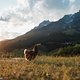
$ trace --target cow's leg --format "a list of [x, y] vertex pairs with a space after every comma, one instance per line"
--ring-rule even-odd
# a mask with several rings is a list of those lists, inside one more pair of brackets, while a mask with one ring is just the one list
[[28, 55], [24, 54], [24, 55], [25, 60], [29, 61], [28, 60], [26, 56]]

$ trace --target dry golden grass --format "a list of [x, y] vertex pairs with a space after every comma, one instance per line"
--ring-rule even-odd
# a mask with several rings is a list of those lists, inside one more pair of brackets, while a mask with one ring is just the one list
[[26, 61], [22, 58], [9, 58], [11, 59], [4, 58], [0, 59], [0, 79], [5, 80], [80, 80], [80, 57], [59, 57], [43, 56], [37, 56], [34, 60], [30, 61]]

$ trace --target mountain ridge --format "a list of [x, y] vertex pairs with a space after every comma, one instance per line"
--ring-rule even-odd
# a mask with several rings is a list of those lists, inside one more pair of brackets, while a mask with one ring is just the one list
[[36, 44], [40, 43], [46, 47], [47, 47], [47, 49], [51, 50], [56, 48], [66, 46], [67, 44], [68, 43], [73, 44], [80, 43], [80, 37], [79, 39], [80, 35], [80, 11], [74, 14], [66, 15], [62, 18], [59, 20], [55, 22], [51, 22], [47, 20], [48, 21], [43, 21], [43, 22], [39, 24], [40, 25], [30, 31], [26, 33], [23, 35], [17, 37], [13, 39], [5, 41], [1, 41], [0, 44], [0, 49], [3, 50], [9, 50], [7, 51], [12, 50], [19, 48], [19, 49], [24, 48], [30, 47]]

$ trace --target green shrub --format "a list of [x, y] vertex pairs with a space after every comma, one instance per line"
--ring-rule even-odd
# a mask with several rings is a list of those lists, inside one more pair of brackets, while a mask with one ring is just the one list
[[77, 45], [73, 46], [70, 46], [62, 48], [61, 47], [58, 51], [58, 54], [62, 56], [71, 56], [80, 55], [80, 45], [75, 44]]

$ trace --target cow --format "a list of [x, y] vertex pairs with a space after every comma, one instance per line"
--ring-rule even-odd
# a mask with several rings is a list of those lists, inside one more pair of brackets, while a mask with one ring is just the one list
[[25, 60], [29, 60], [29, 61], [35, 58], [38, 52], [38, 46], [41, 44], [38, 44], [34, 45], [34, 46], [32, 50], [24, 49], [24, 54]]

